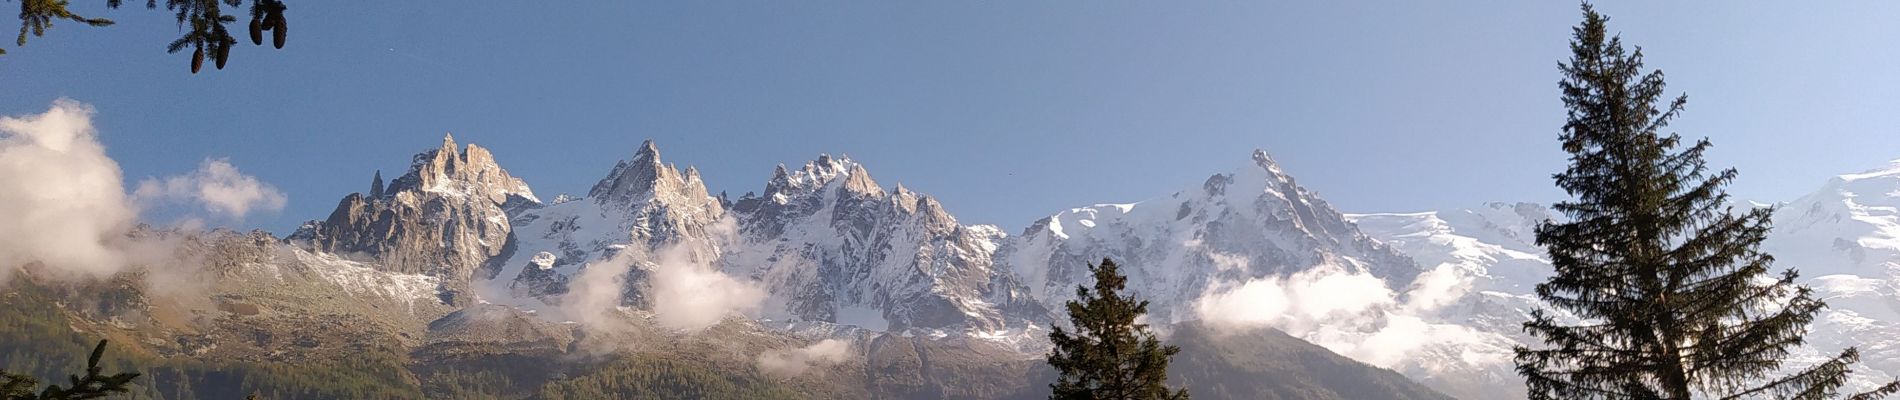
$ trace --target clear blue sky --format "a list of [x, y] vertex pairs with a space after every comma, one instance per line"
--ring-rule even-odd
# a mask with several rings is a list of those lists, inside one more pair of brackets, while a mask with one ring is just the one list
[[[937, 196], [966, 223], [998, 223], [1012, 231], [1059, 209], [1101, 202], [1129, 202], [1166, 194], [1247, 162], [1250, 148], [1266, 148], [1305, 184], [1348, 212], [1405, 211], [1472, 206], [1483, 201], [1558, 200], [1548, 176], [1563, 166], [1555, 139], [1563, 117], [1554, 82], [1578, 8], [1566, 1], [1385, 2], [895, 2], [453, 2], [291, 1], [289, 46], [284, 51], [246, 45], [233, 53], [230, 69], [189, 75], [185, 56], [162, 52], [178, 31], [167, 13], [134, 7], [104, 12], [101, 0], [75, 0], [81, 9], [122, 22], [104, 29], [65, 24], [0, 59], [0, 114], [40, 113], [58, 96], [95, 104], [104, 141], [129, 180], [188, 172], [206, 157], [221, 157], [290, 194], [286, 210], [240, 223], [285, 234], [302, 220], [324, 218], [343, 194], [366, 190], [372, 170], [400, 173], [412, 154], [437, 145], [444, 132], [494, 149], [500, 163], [544, 196], [583, 192], [646, 138], [656, 139], [667, 161], [698, 166], [715, 190], [760, 190], [776, 163], [799, 164], [822, 152], [850, 154], [887, 186], [899, 182]], [[1900, 153], [1900, 2], [1805, 2], [1774, 5], [1612, 1], [1598, 4], [1629, 42], [1646, 46], [1651, 66], [1665, 69], [1673, 91], [1686, 91], [1692, 100], [1677, 130], [1715, 140], [1714, 162], [1742, 168], [1737, 197], [1781, 201], [1812, 190], [1833, 174], [1876, 167]]]

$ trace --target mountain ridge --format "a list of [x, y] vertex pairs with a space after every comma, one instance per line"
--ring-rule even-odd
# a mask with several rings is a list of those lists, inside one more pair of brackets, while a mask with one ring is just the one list
[[[442, 147], [416, 154], [408, 171], [385, 184], [378, 170], [367, 191], [345, 195], [331, 215], [279, 238], [226, 239], [203, 257], [220, 265], [206, 310], [169, 304], [137, 293], [110, 307], [62, 310], [87, 330], [117, 335], [158, 354], [206, 354], [265, 362], [295, 359], [332, 360], [340, 351], [373, 350], [431, 391], [466, 370], [506, 377], [513, 398], [572, 374], [594, 376], [621, 364], [584, 361], [601, 357], [659, 357], [658, 365], [702, 371], [758, 391], [778, 383], [840, 397], [1034, 397], [1038, 360], [1070, 289], [1084, 283], [1083, 266], [1112, 258], [1131, 276], [1130, 293], [1152, 301], [1150, 320], [1188, 348], [1223, 354], [1282, 354], [1221, 339], [1285, 337], [1317, 351], [1260, 366], [1226, 355], [1194, 356], [1182, 375], [1201, 390], [1263, 398], [1291, 393], [1355, 398], [1353, 388], [1322, 379], [1272, 380], [1275, 375], [1332, 368], [1380, 377], [1385, 367], [1428, 386], [1377, 377], [1389, 398], [1490, 397], [1521, 391], [1509, 361], [1510, 346], [1528, 342], [1516, 325], [1541, 304], [1528, 291], [1550, 268], [1529, 232], [1552, 212], [1532, 203], [1491, 203], [1467, 210], [1347, 215], [1301, 185], [1264, 151], [1254, 151], [1247, 163], [1170, 194], [1135, 203], [1090, 205], [1056, 212], [1013, 235], [994, 226], [962, 223], [936, 198], [901, 184], [885, 187], [854, 159], [823, 154], [793, 169], [780, 164], [759, 191], [733, 199], [712, 193], [696, 168], [668, 164], [651, 140], [614, 164], [584, 197], [539, 201], [527, 183], [508, 174], [485, 148], [444, 138]], [[1900, 212], [1900, 173], [1846, 174], [1776, 213], [1788, 230], [1770, 245], [1790, 263], [1847, 267], [1811, 270], [1811, 281], [1841, 306], [1820, 323], [1819, 346], [1866, 342], [1869, 359], [1895, 351], [1879, 336], [1894, 333], [1893, 271], [1900, 271]], [[844, 342], [849, 352], [839, 357], [805, 355], [825, 340]], [[767, 354], [784, 354], [771, 369], [746, 363]], [[788, 369], [852, 378], [828, 383], [821, 376], [782, 375]], [[300, 350], [272, 356], [267, 346], [298, 345]]]

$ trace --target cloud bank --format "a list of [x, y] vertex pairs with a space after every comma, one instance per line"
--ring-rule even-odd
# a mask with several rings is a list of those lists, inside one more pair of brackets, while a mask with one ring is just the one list
[[18, 266], [36, 262], [47, 270], [69, 277], [105, 277], [117, 272], [124, 264], [124, 255], [116, 248], [136, 222], [137, 208], [125, 197], [120, 169], [97, 140], [91, 118], [95, 112], [91, 106], [63, 98], [53, 103], [47, 112], [35, 115], [0, 118], [0, 238], [0, 261], [6, 268], [0, 275], [2, 281]]
[[758, 368], [766, 374], [782, 378], [789, 378], [802, 374], [812, 367], [832, 365], [843, 362], [851, 356], [851, 345], [847, 342], [835, 339], [826, 339], [809, 346], [791, 350], [772, 350], [760, 355], [757, 359]]
[[[92, 121], [94, 107], [68, 99], [55, 100], [46, 112], [33, 115], [0, 117], [0, 239], [0, 283], [5, 283], [18, 268], [26, 267], [54, 279], [94, 279], [108, 277], [135, 264], [174, 262], [175, 242], [147, 237], [135, 238], [132, 234], [139, 221], [141, 205], [137, 196], [127, 196], [120, 166], [107, 155]], [[285, 197], [275, 189], [243, 174], [223, 160], [207, 160], [198, 172], [182, 177], [166, 178], [153, 189], [164, 193], [173, 181], [200, 191], [184, 200], [203, 202], [208, 210], [239, 216], [255, 208], [281, 208]]]
[[[1233, 332], [1270, 327], [1280, 329], [1346, 356], [1381, 367], [1393, 367], [1403, 361], [1448, 345], [1481, 343], [1487, 340], [1484, 334], [1456, 324], [1434, 323], [1434, 312], [1471, 291], [1471, 279], [1449, 265], [1422, 274], [1415, 284], [1402, 293], [1387, 288], [1381, 279], [1367, 274], [1348, 273], [1336, 267], [1322, 266], [1284, 278], [1270, 277], [1241, 283], [1209, 286], [1193, 305], [1194, 316], [1217, 331]], [[1458, 354], [1459, 357], [1496, 358], [1498, 354]]]
[[[650, 253], [636, 246], [620, 246], [609, 260], [588, 264], [578, 273], [559, 302], [562, 316], [594, 329], [619, 329], [625, 322], [611, 317], [618, 315], [627, 285], [626, 276], [639, 267], [647, 278], [645, 282], [654, 322], [661, 327], [677, 331], [696, 332], [716, 325], [734, 313], [752, 315], [758, 312], [767, 293], [754, 283], [733, 278], [719, 271], [713, 264], [718, 255], [719, 243], [688, 241], [669, 245]], [[715, 242], [722, 241], [734, 234], [735, 222], [727, 218], [707, 228]]]
[[584, 328], [595, 331], [616, 331], [624, 328], [625, 320], [616, 317], [621, 304], [622, 290], [626, 285], [625, 277], [639, 257], [623, 250], [610, 259], [586, 264], [571, 282], [568, 292], [561, 296], [558, 309], [561, 316], [578, 323]]
[[755, 314], [766, 296], [765, 291], [753, 284], [735, 279], [719, 271], [710, 264], [708, 257], [700, 257], [696, 253], [677, 247], [662, 252], [655, 269], [650, 276], [650, 285], [656, 322], [670, 329], [690, 331], [698, 331], [717, 324], [730, 314], [737, 313]]

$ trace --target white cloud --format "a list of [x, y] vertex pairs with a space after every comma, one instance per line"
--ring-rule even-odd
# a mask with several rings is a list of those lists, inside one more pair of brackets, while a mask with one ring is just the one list
[[762, 372], [783, 378], [788, 378], [802, 374], [811, 367], [831, 365], [843, 362], [848, 359], [851, 353], [851, 345], [847, 342], [835, 339], [826, 339], [807, 347], [790, 350], [772, 350], [760, 355], [757, 359], [758, 366]]
[[619, 309], [627, 283], [624, 278], [633, 268], [641, 268], [646, 271], [647, 297], [650, 301], [654, 320], [659, 326], [677, 331], [696, 332], [717, 324], [734, 313], [757, 314], [766, 296], [765, 291], [753, 283], [732, 278], [713, 267], [712, 262], [717, 256], [718, 244], [733, 235], [735, 223], [728, 217], [707, 228], [713, 238], [711, 242], [690, 241], [668, 245], [650, 254], [637, 245], [622, 247], [612, 259], [587, 265], [582, 269], [560, 301], [561, 316], [595, 329], [619, 329], [624, 320], [612, 318]]
[[569, 291], [561, 296], [559, 310], [562, 316], [574, 321], [591, 330], [606, 331], [618, 330], [624, 322], [614, 317], [619, 309], [625, 285], [624, 278], [638, 259], [632, 252], [622, 251], [610, 259], [586, 264], [570, 282]]
[[1473, 286], [1474, 278], [1452, 264], [1446, 263], [1419, 275], [1411, 289], [1406, 292], [1406, 307], [1412, 311], [1423, 312], [1435, 310], [1457, 300], [1470, 292]]
[[18, 266], [38, 261], [45, 269], [63, 276], [102, 277], [115, 273], [125, 265], [124, 256], [116, 248], [136, 222], [137, 209], [124, 195], [120, 170], [98, 141], [91, 120], [94, 108], [75, 101], [61, 98], [44, 114], [0, 118], [0, 237], [6, 238], [0, 245], [0, 281]]
[[[95, 111], [91, 106], [68, 99], [59, 99], [45, 113], [0, 118], [0, 239], [0, 284], [4, 284], [18, 268], [25, 266], [39, 276], [56, 279], [95, 279], [111, 276], [136, 265], [143, 269], [147, 293], [197, 295], [194, 283], [203, 282], [196, 276], [203, 259], [179, 253], [183, 241], [174, 236], [133, 234], [141, 211], [136, 197], [127, 195], [119, 165], [107, 155], [92, 122]], [[256, 205], [282, 207], [282, 195], [250, 177], [243, 176], [226, 162], [208, 160], [189, 182], [202, 182], [210, 189], [195, 198], [220, 204], [211, 209], [244, 213]]]
[[[1241, 283], [1210, 286], [1193, 305], [1195, 317], [1218, 331], [1233, 332], [1270, 327], [1280, 329], [1346, 356], [1378, 366], [1392, 367], [1421, 353], [1447, 348], [1488, 348], [1497, 346], [1447, 346], [1453, 344], [1473, 344], [1495, 339], [1459, 325], [1431, 322], [1428, 312], [1439, 308], [1468, 292], [1471, 280], [1453, 268], [1440, 268], [1425, 274], [1403, 296], [1387, 288], [1383, 281], [1371, 275], [1348, 273], [1335, 268], [1324, 266], [1283, 278], [1270, 277]], [[1464, 357], [1498, 358], [1497, 354], [1460, 355]], [[1490, 353], [1508, 352], [1508, 348], [1497, 347]]]
[[1296, 300], [1303, 317], [1317, 319], [1354, 315], [1383, 306], [1387, 306], [1395, 303], [1395, 293], [1386, 287], [1383, 280], [1368, 274], [1322, 273], [1316, 277], [1296, 275], [1293, 282], [1300, 284], [1288, 288]]
[[274, 187], [242, 173], [225, 159], [205, 159], [196, 170], [187, 175], [167, 177], [163, 179], [149, 178], [141, 182], [133, 197], [141, 201], [189, 201], [201, 203], [206, 211], [240, 220], [254, 210], [279, 211], [285, 206], [288, 198]]
[[1232, 286], [1224, 288], [1210, 287], [1194, 305], [1196, 314], [1201, 321], [1219, 327], [1250, 328], [1270, 325], [1281, 318], [1291, 306], [1292, 299], [1279, 278], [1269, 278], [1249, 281], [1236, 287]]
[[766, 296], [765, 292], [754, 284], [734, 279], [711, 266], [709, 256], [691, 251], [685, 246], [677, 246], [661, 252], [656, 268], [649, 277], [656, 320], [661, 326], [677, 330], [698, 331], [716, 324], [732, 313], [756, 313]]
[[1214, 285], [1207, 288], [1194, 306], [1196, 315], [1201, 320], [1217, 327], [1250, 328], [1263, 326], [1298, 327], [1333, 321], [1358, 318], [1362, 314], [1395, 304], [1395, 295], [1378, 277], [1362, 274], [1349, 274], [1324, 267], [1296, 274], [1285, 279], [1273, 277], [1253, 280], [1238, 284]]

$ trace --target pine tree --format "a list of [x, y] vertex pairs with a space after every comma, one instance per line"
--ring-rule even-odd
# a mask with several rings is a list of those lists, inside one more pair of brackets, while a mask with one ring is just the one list
[[[1570, 326], [1543, 312], [1534, 312], [1524, 330], [1546, 342], [1548, 349], [1516, 348], [1516, 361], [1533, 399], [1687, 399], [1697, 396], [1814, 399], [1836, 397], [1859, 354], [1851, 348], [1822, 364], [1775, 378], [1791, 350], [1803, 344], [1807, 326], [1826, 305], [1798, 282], [1794, 269], [1771, 275], [1772, 257], [1758, 248], [1770, 229], [1770, 209], [1756, 208], [1738, 212], [1728, 206], [1724, 187], [1738, 176], [1734, 169], [1712, 171], [1702, 157], [1711, 144], [1705, 139], [1685, 146], [1679, 135], [1659, 133], [1684, 109], [1686, 95], [1667, 100], [1661, 71], [1644, 72], [1642, 48], [1626, 53], [1618, 37], [1606, 35], [1607, 18], [1585, 3], [1582, 24], [1573, 30], [1572, 59], [1559, 67], [1566, 77], [1560, 84], [1569, 115], [1561, 140], [1571, 165], [1554, 180], [1575, 199], [1555, 205], [1570, 221], [1544, 224], [1536, 230], [1536, 243], [1546, 247], [1557, 273], [1535, 290], [1550, 306], [1572, 313], [1584, 322]], [[1899, 382], [1851, 398], [1879, 398], [1900, 389]]]
[[1077, 287], [1077, 299], [1067, 302], [1066, 307], [1075, 332], [1071, 333], [1058, 325], [1049, 335], [1054, 347], [1046, 359], [1061, 375], [1053, 387], [1052, 399], [1101, 399], [1110, 400], [1189, 399], [1185, 389], [1171, 391], [1166, 385], [1168, 360], [1180, 351], [1177, 346], [1163, 346], [1145, 324], [1136, 323], [1137, 318], [1146, 313], [1148, 302], [1121, 295], [1127, 280], [1110, 259], [1104, 259], [1100, 264], [1089, 266], [1095, 278], [1094, 290], [1081, 286]]
[[99, 364], [107, 344], [107, 340], [101, 340], [90, 354], [85, 375], [70, 375], [70, 386], [51, 385], [41, 390], [36, 394], [33, 390], [39, 383], [37, 379], [0, 370], [0, 399], [11, 400], [62, 400], [95, 399], [118, 393], [126, 393], [129, 389], [130, 381], [141, 374], [135, 373], [122, 373], [111, 375], [101, 375], [102, 369]]

